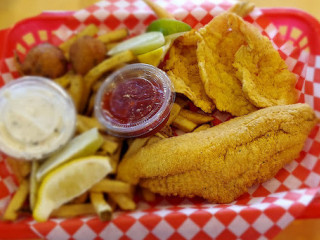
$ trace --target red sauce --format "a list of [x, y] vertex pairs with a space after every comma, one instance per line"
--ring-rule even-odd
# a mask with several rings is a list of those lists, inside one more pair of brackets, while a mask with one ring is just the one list
[[[103, 114], [107, 117], [111, 117], [115, 124], [123, 124], [134, 125], [140, 122], [151, 118], [158, 112], [161, 107], [164, 100], [164, 95], [163, 88], [160, 83], [153, 81], [149, 81], [142, 78], [134, 78], [130, 79], [127, 79], [117, 83], [112, 89], [107, 89], [104, 94], [102, 99], [102, 103]], [[159, 121], [154, 124], [159, 125], [160, 121]], [[159, 119], [162, 121], [164, 119]]]

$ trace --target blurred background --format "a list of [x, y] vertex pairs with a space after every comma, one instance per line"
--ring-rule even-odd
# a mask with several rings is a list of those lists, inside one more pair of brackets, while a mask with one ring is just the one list
[[[98, 0], [55, 0], [51, 1], [41, 0], [0, 0], [0, 29], [7, 28], [11, 26], [19, 20], [36, 15], [46, 10], [77, 10], [89, 6]], [[309, 219], [307, 220], [297, 220], [292, 223], [282, 232], [273, 240], [320, 240], [320, 219]], [[292, 7], [301, 9], [311, 14], [318, 19], [320, 19], [320, 0], [251, 0], [257, 7]]]

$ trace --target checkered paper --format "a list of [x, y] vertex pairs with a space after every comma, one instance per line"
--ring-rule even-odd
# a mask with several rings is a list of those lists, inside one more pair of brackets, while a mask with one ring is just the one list
[[[197, 198], [192, 199], [173, 197], [165, 198], [158, 196], [155, 202], [147, 203], [137, 197], [138, 209], [132, 212], [116, 212], [111, 222], [100, 222], [98, 218], [93, 216], [69, 219], [52, 219], [44, 223], [38, 223], [29, 217], [21, 219], [13, 224], [0, 223], [0, 240], [13, 235], [8, 233], [17, 229], [24, 229], [15, 237], [26, 236], [33, 238], [62, 239], [271, 239], [301, 214], [314, 198], [320, 186], [320, 126], [316, 125], [307, 140], [299, 158], [293, 161], [278, 172], [274, 178], [262, 184], [251, 187], [249, 191], [231, 204], [213, 204]], [[2, 60], [0, 67], [0, 85], [18, 77], [13, 61], [13, 50], [23, 57], [30, 48], [40, 42], [48, 41], [57, 44], [67, 39], [90, 23], [98, 25], [100, 30], [99, 35], [114, 29], [125, 27], [129, 29], [132, 34], [138, 34], [144, 31], [147, 25], [157, 17], [141, 0], [111, 0], [101, 1], [90, 7], [73, 13], [60, 14], [54, 25], [47, 22], [53, 15], [49, 14], [47, 19], [43, 16], [16, 26], [8, 36], [8, 48], [0, 53]], [[262, 33], [271, 39], [275, 47], [293, 72], [297, 75], [297, 82], [296, 87], [300, 93], [300, 102], [306, 102], [314, 108], [318, 117], [320, 117], [320, 56], [313, 52], [311, 37], [306, 35], [307, 30], [293, 24], [275, 22], [265, 17], [265, 9], [256, 9], [245, 19], [260, 29]], [[229, 8], [235, 2], [227, 1], [215, 1], [201, 0], [197, 1], [181, 0], [170, 1], [166, 0], [156, 0], [158, 4], [170, 11], [178, 19], [186, 22], [195, 28], [199, 28], [210, 21], [213, 17]], [[17, 188], [17, 182], [5, 161], [5, 156], [0, 155], [0, 216], [4, 211], [6, 206]], [[216, 124], [226, 120], [231, 116], [216, 111]]]

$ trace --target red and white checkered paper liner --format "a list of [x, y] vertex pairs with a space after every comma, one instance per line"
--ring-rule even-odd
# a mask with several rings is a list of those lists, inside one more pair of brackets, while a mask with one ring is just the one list
[[[31, 217], [20, 219], [14, 223], [8, 223], [0, 222], [0, 239], [13, 238], [19, 239], [24, 238], [71, 239], [228, 239], [271, 239], [302, 213], [316, 195], [320, 186], [320, 126], [316, 125], [308, 138], [299, 158], [287, 165], [272, 179], [260, 185], [253, 186], [248, 192], [231, 204], [211, 204], [201, 199], [171, 198], [164, 198], [157, 196], [156, 202], [148, 203], [138, 199], [138, 209], [132, 212], [116, 212], [111, 222], [100, 222], [97, 217], [88, 217], [68, 219], [52, 219], [44, 223], [36, 223]], [[100, 27], [100, 34], [117, 28], [128, 27], [134, 35], [143, 32], [148, 24], [156, 18], [153, 12], [140, 0], [111, 0], [99, 2], [89, 8], [71, 13], [60, 13], [61, 17], [53, 23], [52, 18], [55, 14], [45, 14], [24, 23], [25, 26], [10, 34], [7, 43], [8, 49], [0, 51], [0, 64], [0, 86], [18, 76], [13, 63], [13, 50], [16, 49], [20, 55], [24, 55], [31, 47], [42, 41], [47, 41], [58, 44], [67, 39], [90, 23], [94, 23]], [[305, 102], [311, 105], [320, 118], [320, 56], [313, 52], [310, 36], [305, 36], [303, 27], [286, 22], [282, 24], [272, 22], [264, 16], [267, 10], [261, 9], [255, 9], [246, 19], [260, 29], [262, 33], [270, 38], [289, 67], [297, 76], [297, 88], [300, 92], [300, 102]], [[162, 0], [155, 1], [173, 14], [177, 19], [185, 21], [193, 27], [198, 28], [209, 22], [213, 17], [229, 8], [235, 2], [227, 1], [213, 1], [201, 0], [197, 1], [179, 0], [172, 1]], [[17, 188], [17, 181], [6, 164], [4, 157], [0, 155], [0, 215], [4, 212], [6, 206]], [[229, 116], [216, 112], [217, 122], [225, 121]], [[296, 35], [289, 35], [295, 31]]]

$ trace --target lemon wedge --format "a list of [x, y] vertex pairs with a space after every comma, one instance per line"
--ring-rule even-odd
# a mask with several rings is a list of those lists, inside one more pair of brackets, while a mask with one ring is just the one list
[[44, 161], [44, 162], [38, 169], [36, 175], [37, 181], [41, 181], [44, 176], [50, 171], [61, 164], [73, 159], [77, 158], [91, 155], [95, 153], [103, 143], [103, 139], [96, 128], [87, 131], [81, 134], [74, 138], [61, 150], [52, 155], [51, 157]]
[[52, 211], [60, 206], [85, 192], [107, 175], [112, 169], [110, 165], [108, 157], [96, 156], [87, 157], [76, 159], [66, 163], [49, 172], [44, 178], [39, 187], [37, 199], [34, 209], [33, 214], [34, 219], [39, 222], [47, 221]]

